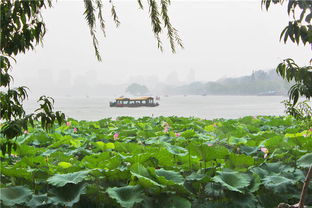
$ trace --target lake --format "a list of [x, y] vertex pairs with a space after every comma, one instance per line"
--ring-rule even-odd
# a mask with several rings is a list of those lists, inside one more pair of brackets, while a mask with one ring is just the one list
[[[284, 105], [280, 102], [288, 97], [278, 96], [170, 96], [168, 97], [161, 97], [158, 107], [121, 108], [113, 108], [109, 107], [109, 101], [113, 101], [115, 98], [103, 97], [82, 97], [54, 97], [55, 101], [55, 110], [61, 110], [69, 117], [79, 120], [99, 120], [103, 118], [110, 117], [115, 118], [119, 116], [131, 116], [135, 117], [150, 116], [171, 116], [198, 117], [207, 119], [220, 118], [237, 118], [249, 115], [253, 116], [262, 115], [284, 115]], [[25, 108], [27, 112], [32, 112], [38, 105], [34, 100], [30, 99], [25, 104]]]

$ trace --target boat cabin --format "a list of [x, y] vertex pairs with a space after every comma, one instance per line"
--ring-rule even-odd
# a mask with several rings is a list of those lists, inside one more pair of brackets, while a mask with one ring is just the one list
[[115, 102], [110, 102], [110, 107], [139, 107], [143, 106], [152, 107], [158, 106], [159, 104], [154, 102], [154, 98], [152, 97], [146, 97], [132, 98], [128, 98], [120, 97], [115, 99]]

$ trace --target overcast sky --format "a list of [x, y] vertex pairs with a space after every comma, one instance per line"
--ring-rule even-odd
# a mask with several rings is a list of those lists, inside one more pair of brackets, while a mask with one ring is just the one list
[[45, 77], [49, 80], [62, 80], [62, 76], [69, 77], [74, 80], [84, 82], [84, 79], [105, 83], [118, 83], [127, 82], [131, 77], [142, 76], [156, 76], [161, 80], [165, 80], [168, 75], [174, 71], [177, 72], [178, 79], [182, 81], [187, 79], [188, 71], [195, 70], [195, 79], [199, 81], [209, 81], [234, 76], [249, 75], [252, 70], [272, 69], [284, 58], [293, 57], [299, 64], [307, 64], [311, 57], [311, 50], [309, 46], [297, 46], [289, 42], [286, 46], [278, 40], [280, 33], [289, 21], [285, 7], [273, 6], [268, 13], [260, 7], [260, 0], [246, 1], [172, 1], [169, 11], [172, 23], [178, 30], [186, 49], [178, 49], [176, 54], [171, 54], [165, 33], [162, 37], [166, 50], [162, 53], [157, 48], [157, 44], [152, 32], [147, 7], [143, 11], [139, 9], [138, 4], [134, 1], [114, 1], [121, 24], [119, 28], [115, 28], [110, 13], [110, 4], [105, 3], [106, 9], [107, 37], [103, 38], [102, 33], [98, 29], [98, 36], [103, 62], [98, 62], [95, 57], [89, 30], [83, 15], [84, 6], [82, 1], [57, 1], [54, 6], [43, 13], [47, 28], [47, 33], [44, 39], [43, 47], [39, 46], [33, 51], [17, 57], [17, 63], [13, 70], [17, 82], [30, 86], [32, 82], [37, 82], [40, 78]]

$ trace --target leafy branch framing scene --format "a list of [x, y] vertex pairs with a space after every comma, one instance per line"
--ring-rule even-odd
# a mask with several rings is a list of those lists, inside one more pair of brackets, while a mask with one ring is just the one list
[[[239, 104], [245, 116], [222, 118], [223, 113], [208, 119], [204, 116], [210, 102], [224, 113], [223, 104], [217, 96], [212, 96], [207, 89], [226, 89], [224, 80], [202, 84], [198, 82], [190, 82], [183, 85], [156, 85], [154, 77], [143, 84], [141, 75], [122, 86], [125, 90], [116, 92], [142, 97], [130, 98], [121, 95], [109, 104], [113, 116], [94, 121], [87, 119], [78, 120], [67, 114], [67, 108], [76, 109], [78, 117], [84, 108], [90, 110], [99, 108], [96, 99], [78, 109], [73, 101], [66, 107], [58, 105], [59, 100], [69, 102], [71, 95], [63, 98], [41, 95], [33, 104], [33, 108], [28, 107], [32, 89], [25, 86], [16, 86], [16, 65], [45, 43], [44, 37], [49, 34], [49, 23], [45, 18], [45, 12], [52, 12], [60, 2], [49, 0], [9, 0], [0, 2], [1, 29], [0, 50], [0, 133], [1, 164], [0, 175], [0, 207], [73, 207], [77, 208], [92, 207], [113, 207], [136, 208], [158, 207], [201, 208], [207, 207], [260, 208], [299, 208], [312, 207], [312, 110], [310, 104], [312, 93], [312, 60], [306, 60], [307, 66], [300, 66], [291, 58], [286, 58], [276, 66], [276, 74], [282, 78], [279, 82], [289, 87], [288, 100], [283, 101], [286, 115], [260, 115], [264, 112], [258, 109], [259, 115], [246, 115], [249, 100]], [[159, 52], [166, 55], [165, 63], [184, 52], [184, 45], [193, 43], [180, 38], [187, 24], [179, 25], [180, 33], [172, 22], [169, 11], [174, 2], [169, 0], [138, 0], [134, 2], [139, 10], [145, 11]], [[119, 1], [81, 0], [82, 10], [81, 14], [87, 25], [93, 58], [102, 63], [111, 62], [101, 51], [102, 39], [111, 41], [109, 22], [106, 18], [110, 16], [115, 27], [121, 30], [123, 22], [118, 10]], [[297, 45], [312, 47], [312, 0], [258, 0], [258, 7], [269, 11], [280, 5], [290, 18], [288, 25], [281, 32], [279, 40], [285, 44], [289, 41]], [[250, 77], [228, 78], [232, 90], [243, 82], [254, 83], [272, 83], [264, 79], [265, 73], [253, 72]], [[191, 31], [195, 30], [194, 26], [218, 33], [209, 23], [207, 18], [204, 25], [195, 22]], [[97, 76], [78, 79], [80, 83], [96, 82]], [[176, 73], [168, 74], [168, 82], [178, 82]], [[155, 105], [153, 93], [164, 93], [163, 97], [155, 96], [155, 100], [162, 103]], [[118, 43], [118, 55], [123, 53], [121, 47], [128, 43]], [[174, 109], [186, 102], [181, 114]], [[146, 56], [141, 56], [142, 62], [154, 63]], [[192, 2], [187, 7], [192, 14], [192, 5], [205, 4]], [[144, 49], [145, 45], [140, 43], [133, 51]], [[194, 79], [194, 71], [190, 70], [187, 79]], [[273, 99], [275, 91], [263, 92]], [[192, 90], [201, 93], [188, 99]], [[168, 95], [175, 91], [184, 92], [179, 96]], [[198, 113], [194, 116], [186, 113], [192, 109]], [[221, 9], [226, 4], [238, 5], [243, 3], [221, 3]], [[166, 54], [167, 41], [172, 54]], [[217, 58], [215, 54], [202, 53], [206, 56]], [[83, 101], [92, 99], [87, 93]], [[46, 79], [43, 87], [52, 84]], [[200, 108], [195, 108], [196, 102], [202, 103]], [[97, 86], [105, 94], [103, 85]], [[37, 62], [30, 65], [36, 68]], [[231, 100], [236, 99], [229, 93]], [[172, 14], [179, 14], [176, 9]], [[191, 59], [200, 60], [198, 56]], [[111, 70], [104, 73], [115, 73]], [[212, 8], [214, 3], [208, 3]], [[89, 68], [97, 66], [90, 64]], [[127, 69], [133, 72], [137, 69]], [[257, 99], [257, 95], [250, 98]]]

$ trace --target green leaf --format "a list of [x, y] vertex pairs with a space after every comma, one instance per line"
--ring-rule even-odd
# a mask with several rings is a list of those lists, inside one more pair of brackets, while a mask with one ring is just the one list
[[263, 183], [266, 188], [270, 190], [273, 190], [273, 192], [278, 193], [286, 193], [287, 190], [289, 186], [295, 184], [295, 181], [290, 179], [283, 176], [274, 175], [272, 176], [268, 176], [263, 179]]
[[49, 184], [59, 187], [62, 187], [66, 185], [67, 184], [77, 184], [85, 179], [90, 171], [91, 170], [86, 170], [88, 171], [81, 171], [72, 173], [64, 174], [57, 174], [51, 177], [47, 180]]
[[229, 157], [229, 158], [226, 163], [228, 168], [239, 170], [247, 170], [247, 168], [254, 165], [254, 159], [250, 156], [249, 156], [242, 154], [237, 154], [231, 153]]
[[116, 200], [122, 207], [127, 208], [132, 208], [134, 205], [143, 201], [144, 197], [143, 191], [141, 187], [137, 185], [138, 186], [132, 186], [118, 187], [108, 188], [106, 191], [110, 197]]
[[172, 185], [176, 184], [181, 185], [184, 183], [184, 179], [182, 175], [180, 173], [173, 171], [163, 169], [162, 169], [155, 170], [155, 172], [158, 177], [157, 178], [161, 183], [162, 184], [168, 185]]
[[218, 171], [218, 175], [212, 178], [213, 181], [216, 182], [221, 183], [223, 186], [232, 191], [236, 191], [242, 193], [243, 193], [243, 188], [249, 186], [251, 179], [247, 174], [241, 173], [234, 171], [224, 171], [222, 172]]
[[67, 207], [71, 207], [80, 200], [80, 195], [84, 194], [86, 191], [86, 184], [81, 183], [77, 184], [70, 183], [66, 185], [61, 187], [55, 187], [50, 190], [50, 194], [53, 196], [49, 198], [54, 205], [59, 205]]
[[106, 149], [115, 149], [115, 147], [114, 143], [106, 143], [105, 145]]
[[40, 195], [33, 195], [31, 200], [27, 203], [27, 206], [32, 207], [37, 207], [46, 205], [51, 204], [51, 202], [48, 197], [47, 194], [44, 194]]
[[59, 166], [62, 168], [66, 169], [67, 168], [71, 167], [73, 165], [71, 163], [65, 162], [59, 162], [58, 165]]
[[22, 186], [14, 186], [6, 188], [1, 188], [0, 191], [0, 199], [5, 206], [11, 207], [15, 205], [20, 205], [25, 203], [29, 201], [31, 197], [32, 193], [32, 191], [26, 187]]
[[245, 144], [247, 143], [247, 139], [243, 137], [240, 138], [236, 137], [230, 137], [228, 141], [229, 144], [232, 145], [236, 145]]
[[312, 153], [309, 153], [302, 156], [302, 157], [298, 159], [297, 163], [299, 167], [306, 168], [308, 168], [312, 166]]
[[172, 145], [168, 143], [164, 143], [164, 145], [170, 153], [174, 154], [175, 155], [183, 156], [187, 155], [188, 151], [188, 150], [182, 147], [174, 145]]
[[[157, 187], [165, 187], [157, 182], [154, 177], [150, 174], [149, 170], [142, 165], [138, 163], [136, 163], [131, 167], [130, 171], [132, 175], [138, 178], [141, 185], [146, 188]], [[151, 167], [150, 169], [152, 169]]]
[[191, 208], [191, 202], [188, 200], [179, 196], [171, 196], [171, 197], [164, 199], [162, 203], [161, 204], [163, 205], [158, 207], [175, 208]]

